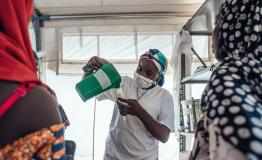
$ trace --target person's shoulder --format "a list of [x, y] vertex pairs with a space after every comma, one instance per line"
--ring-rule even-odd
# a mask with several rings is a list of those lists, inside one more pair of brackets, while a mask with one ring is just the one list
[[227, 62], [222, 62], [215, 70], [212, 74], [210, 78], [209, 85], [210, 86], [224, 85], [224, 82], [230, 82], [234, 83], [237, 82], [242, 81], [242, 77], [244, 76], [242, 72], [242, 68], [237, 65], [237, 64], [230, 62], [225, 61]]
[[[259, 68], [261, 66], [261, 62], [255, 59], [249, 57], [246, 57], [242, 58], [231, 58], [224, 62], [222, 62], [218, 68], [220, 70], [220, 74], [226, 73], [224, 72], [226, 71], [228, 73], [242, 75], [240, 76], [245, 76], [253, 72], [256, 74], [261, 73], [261, 70], [259, 73], [259, 70], [253, 68]], [[245, 73], [247, 74], [244, 74]]]
[[[40, 121], [34, 126], [31, 127], [36, 130], [39, 126], [39, 129], [44, 128], [46, 128], [54, 124], [58, 124], [62, 122], [58, 113], [58, 104], [56, 98], [52, 95], [43, 87], [39, 85], [38, 85], [30, 91], [24, 98], [19, 101], [24, 105], [28, 107], [22, 107], [24, 108], [26, 113], [24, 113], [24, 115], [30, 117], [31, 120], [42, 119], [41, 121]], [[46, 119], [47, 120], [42, 120], [44, 119]]]
[[[41, 86], [38, 85], [33, 88], [25, 95], [21, 98], [7, 111], [3, 117], [1, 117], [0, 124], [0, 129], [3, 135], [8, 135], [9, 132], [13, 132], [13, 135], [7, 136], [5, 142], [6, 144], [12, 141], [29, 133], [40, 130], [44, 128], [48, 128], [53, 125], [62, 123], [60, 117], [58, 113], [57, 102], [55, 98], [45, 89]], [[0, 86], [5, 84], [5, 93], [0, 93], [4, 98], [0, 98], [0, 103], [2, 102], [13, 93], [13, 91], [21, 84], [8, 82], [3, 82]], [[15, 125], [17, 127], [11, 127]], [[19, 119], [19, 121], [16, 120]]]
[[168, 99], [173, 98], [170, 92], [166, 89], [159, 86], [155, 86], [157, 87], [157, 92], [159, 92], [160, 93], [162, 98], [164, 99]]

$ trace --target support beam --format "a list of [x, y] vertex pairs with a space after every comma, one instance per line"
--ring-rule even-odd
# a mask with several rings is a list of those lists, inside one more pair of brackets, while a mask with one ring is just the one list
[[183, 15], [179, 15], [178, 13], [174, 12], [155, 12], [149, 13], [150, 12], [146, 13], [112, 13], [94, 14], [84, 14], [66, 15], [51, 15], [39, 16], [39, 20], [44, 21], [52, 20], [50, 21], [57, 20], [71, 20], [90, 19], [110, 19], [129, 18], [165, 18], [182, 17], [186, 17]]
[[189, 31], [190, 35], [193, 36], [211, 36], [212, 34], [212, 32], [206, 31]]
[[200, 57], [193, 47], [191, 47], [192, 52], [194, 53], [203, 65], [204, 67], [208, 67], [207, 66], [205, 63]]
[[41, 38], [40, 25], [40, 21], [39, 16], [37, 12], [38, 11], [35, 11], [33, 16], [32, 19], [32, 24], [35, 34], [36, 50], [36, 52], [39, 52], [41, 49]]

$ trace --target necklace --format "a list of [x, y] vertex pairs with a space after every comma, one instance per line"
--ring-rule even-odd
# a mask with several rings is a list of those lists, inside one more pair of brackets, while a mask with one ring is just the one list
[[146, 94], [147, 90], [145, 90], [139, 97], [138, 90], [138, 86], [137, 89], [137, 101], [138, 101]]

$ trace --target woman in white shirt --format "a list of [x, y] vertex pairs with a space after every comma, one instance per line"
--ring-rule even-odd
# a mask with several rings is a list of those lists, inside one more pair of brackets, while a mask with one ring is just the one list
[[[172, 96], [169, 92], [161, 87], [164, 83], [164, 76], [167, 65], [167, 60], [163, 54], [157, 49], [151, 49], [141, 56], [139, 62], [137, 69], [134, 74], [134, 78], [126, 76], [121, 77], [121, 83], [120, 85], [123, 93], [122, 98], [118, 97], [117, 89], [113, 89], [98, 96], [97, 99], [100, 100], [108, 99], [116, 102], [115, 105], [105, 149], [104, 160], [154, 160], [158, 159], [158, 142], [160, 141], [164, 143], [168, 140], [170, 132], [174, 131], [174, 108]], [[91, 66], [95, 69], [97, 69], [102, 65], [109, 62], [101, 58], [97, 57], [93, 57], [89, 61], [86, 66]], [[85, 76], [91, 73], [92, 71], [86, 72]]]

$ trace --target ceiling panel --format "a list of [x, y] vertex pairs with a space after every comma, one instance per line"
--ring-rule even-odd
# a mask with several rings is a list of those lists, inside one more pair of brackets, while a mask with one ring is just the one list
[[146, 12], [173, 12], [186, 14], [192, 16], [194, 12], [198, 9], [204, 0], [146, 0], [54, 0], [35, 0], [35, 8], [39, 10], [43, 15], [62, 15], [79, 14], [102, 13], [119, 13], [123, 12], [128, 13], [141, 12], [139, 13]]
[[168, 4], [200, 4], [204, 2], [204, 0], [102, 0], [102, 4], [105, 5], [151, 5]]
[[41, 8], [45, 7], [43, 8], [60, 7], [72, 7], [89, 6], [99, 6], [101, 5], [101, 1], [99, 0], [34, 0], [34, 1], [36, 8]]
[[49, 15], [53, 17], [61, 15], [88, 15], [93, 14], [95, 15], [104, 14], [135, 13], [143, 14], [144, 13], [172, 13], [167, 17], [147, 17], [142, 15], [141, 18], [128, 18], [124, 17], [120, 18], [98, 18], [98, 17], [82, 19], [59, 19], [51, 18], [51, 21], [45, 21], [44, 26], [47, 27], [57, 27], [61, 26], [68, 27], [72, 26], [99, 25], [163, 25], [161, 24], [169, 25], [173, 25], [177, 27], [184, 25], [194, 14], [199, 8], [205, 0], [35, 0], [35, 8], [39, 10], [42, 15]]
[[129, 5], [156, 5], [175, 4], [201, 4], [206, 0], [34, 0], [35, 3], [37, 7], [74, 7], [97, 6], [117, 6], [122, 5], [120, 6]]
[[214, 28], [215, 18], [216, 14], [217, 14], [222, 1], [223, 0], [206, 0], [206, 1], [199, 9], [189, 21], [185, 24], [184, 28], [189, 31], [193, 34], [204, 34], [211, 35]]
[[119, 7], [114, 6], [94, 7], [43, 7], [35, 7], [44, 15], [58, 15], [83, 14], [87, 14], [108, 13], [135, 13], [154, 12], [174, 12], [181, 15], [181, 14], [187, 16], [191, 16], [197, 11], [200, 6], [201, 5], [160, 5], [154, 6], [146, 5], [140, 6], [123, 6]]

